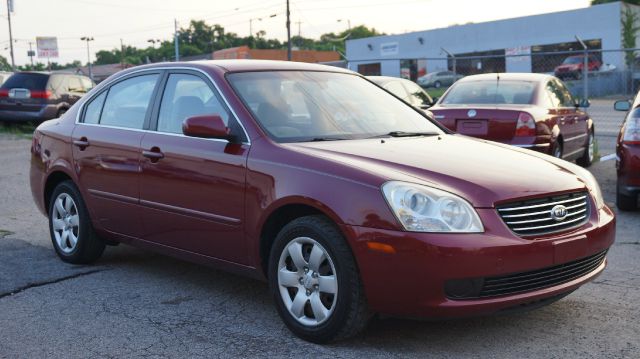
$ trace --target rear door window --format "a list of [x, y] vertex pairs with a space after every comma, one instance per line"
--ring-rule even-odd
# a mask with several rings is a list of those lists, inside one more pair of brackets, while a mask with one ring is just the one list
[[157, 73], [156, 74], [142, 75], [127, 79], [117, 83], [109, 89], [101, 114], [99, 123], [105, 125], [128, 128], [142, 129], [155, 87], [159, 77]]

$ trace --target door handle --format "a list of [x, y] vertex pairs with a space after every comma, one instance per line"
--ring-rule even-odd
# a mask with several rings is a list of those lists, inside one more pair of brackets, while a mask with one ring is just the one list
[[164, 155], [161, 150], [157, 147], [153, 147], [149, 150], [144, 150], [142, 151], [142, 155], [147, 158], [153, 163], [157, 162], [158, 161], [163, 158], [164, 158]]
[[77, 140], [73, 140], [73, 144], [78, 147], [82, 151], [87, 147], [90, 145], [89, 142], [86, 137], [81, 137], [81, 138]]

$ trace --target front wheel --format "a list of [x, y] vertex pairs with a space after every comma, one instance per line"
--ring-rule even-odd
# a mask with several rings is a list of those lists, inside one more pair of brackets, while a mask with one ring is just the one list
[[70, 181], [63, 181], [55, 187], [49, 202], [49, 224], [51, 237], [55, 251], [63, 261], [75, 264], [84, 264], [93, 262], [101, 256], [105, 248], [105, 243], [94, 233], [85, 204], [76, 186]]
[[331, 221], [322, 216], [309, 216], [296, 219], [284, 227], [277, 236], [271, 250], [269, 262], [269, 284], [279, 314], [289, 329], [295, 334], [303, 339], [317, 343], [324, 343], [354, 336], [364, 329], [370, 316], [368, 311], [363, 288], [355, 262], [349, 247], [341, 233]]
[[435, 89], [436, 88], [440, 88], [441, 87], [441, 83], [440, 81], [436, 81], [434, 84]]

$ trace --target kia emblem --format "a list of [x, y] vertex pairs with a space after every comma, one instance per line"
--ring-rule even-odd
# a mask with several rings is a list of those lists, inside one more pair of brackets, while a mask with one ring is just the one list
[[476, 110], [470, 109], [472, 110], [469, 110], [467, 114], [469, 118], [470, 117], [475, 117], [477, 113]]
[[551, 209], [550, 214], [553, 219], [557, 221], [562, 221], [567, 217], [568, 213], [568, 212], [567, 208], [563, 205], [556, 205]]

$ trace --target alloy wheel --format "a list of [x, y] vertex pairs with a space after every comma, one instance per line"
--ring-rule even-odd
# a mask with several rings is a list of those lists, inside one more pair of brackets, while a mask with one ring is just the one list
[[80, 223], [78, 211], [76, 204], [71, 196], [66, 193], [60, 193], [55, 199], [51, 217], [53, 232], [57, 246], [63, 252], [68, 254], [74, 251], [78, 242], [80, 230]]
[[306, 326], [317, 326], [329, 319], [336, 306], [338, 291], [337, 273], [333, 261], [325, 248], [316, 241], [308, 237], [297, 237], [290, 241], [284, 248], [280, 256], [278, 267], [278, 288], [285, 306], [296, 321]]

